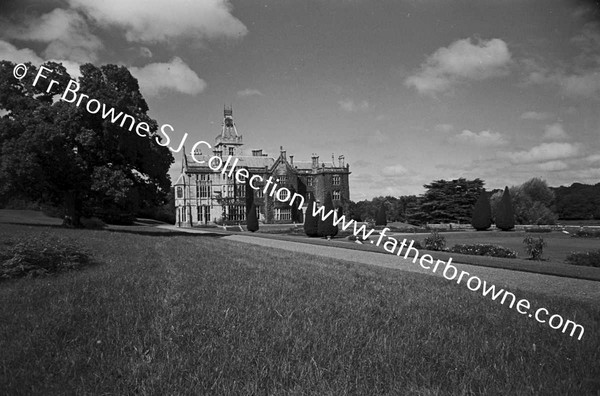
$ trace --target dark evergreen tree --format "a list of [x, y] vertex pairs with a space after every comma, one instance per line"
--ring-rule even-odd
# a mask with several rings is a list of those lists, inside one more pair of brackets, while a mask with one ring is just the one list
[[492, 223], [491, 207], [488, 194], [484, 191], [483, 191], [477, 201], [473, 209], [473, 214], [471, 224], [476, 230], [481, 231], [486, 230], [490, 228]]
[[250, 180], [253, 175], [249, 173], [249, 177], [246, 179], [245, 184], [245, 199], [246, 213], [248, 213], [251, 207], [254, 202], [254, 191], [255, 191], [250, 185]]
[[484, 182], [478, 178], [473, 180], [467, 180], [463, 178], [449, 181], [443, 180], [437, 180], [428, 185], [423, 185], [427, 190], [420, 200], [420, 211], [413, 214], [413, 217], [425, 222], [434, 223], [446, 223], [453, 222], [466, 223], [471, 220], [472, 208], [482, 191]]
[[[122, 112], [147, 125], [141, 136], [125, 127], [102, 118], [101, 113], [92, 114], [86, 110], [86, 100], [79, 106], [54, 98], [65, 90], [70, 77], [62, 65], [50, 61], [43, 65], [52, 71], [34, 87], [32, 82], [37, 73], [36, 67], [30, 64], [28, 76], [18, 81], [13, 75], [14, 63], [0, 60], [0, 109], [9, 113], [0, 119], [0, 196], [13, 195], [16, 191], [23, 196], [64, 208], [65, 225], [80, 226], [81, 215], [96, 215], [110, 222], [128, 222], [141, 210], [164, 204], [171, 182], [167, 171], [174, 160], [169, 148], [158, 145], [157, 122], [148, 116], [148, 106], [139, 90], [138, 82], [124, 66], [106, 65], [99, 68], [88, 63], [80, 67], [81, 75], [78, 80], [81, 87], [80, 92], [115, 110], [115, 114]], [[51, 80], [56, 80], [59, 84], [49, 85]]]
[[515, 225], [515, 220], [514, 211], [510, 194], [508, 186], [506, 186], [501, 200], [497, 211], [495, 221], [496, 227], [504, 231], [512, 230]]
[[304, 221], [304, 229], [307, 236], [311, 237], [315, 237], [319, 236], [318, 229], [318, 218], [315, 216], [313, 216], [313, 206], [315, 202], [313, 197], [311, 193], [308, 203]]
[[256, 212], [256, 207], [254, 203], [254, 201], [251, 205], [249, 210], [247, 214], [247, 227], [248, 231], [254, 232], [258, 230], [259, 228], [259, 224]]
[[321, 219], [321, 216], [319, 216], [318, 228], [318, 232], [319, 236], [326, 237], [334, 237], [338, 232], [338, 228], [333, 223], [335, 212], [331, 195], [331, 193], [327, 193], [324, 203], [324, 214], [332, 213], [324, 220]]
[[[301, 208], [298, 208], [298, 204], [301, 203], [297, 200], [290, 206], [291, 216], [291, 220], [295, 223], [301, 223], [302, 221], [302, 213]], [[296, 195], [296, 191], [293, 186], [289, 188], [290, 192], [290, 201], [294, 195], [295, 193]]]
[[382, 203], [379, 208], [377, 214], [375, 224], [377, 226], [386, 226], [387, 224], [387, 215], [385, 205]]

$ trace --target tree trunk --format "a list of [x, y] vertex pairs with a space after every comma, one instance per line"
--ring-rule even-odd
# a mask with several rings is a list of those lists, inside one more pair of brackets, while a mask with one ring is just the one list
[[82, 227], [81, 220], [81, 211], [82, 203], [75, 191], [69, 191], [65, 193], [63, 205], [64, 207], [65, 215], [63, 221], [63, 226], [68, 227], [73, 227], [77, 228]]

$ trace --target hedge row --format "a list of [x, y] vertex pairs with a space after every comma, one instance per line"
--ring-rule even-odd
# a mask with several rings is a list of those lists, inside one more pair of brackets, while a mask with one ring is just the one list
[[471, 255], [488, 256], [506, 258], [517, 258], [517, 253], [510, 249], [499, 246], [488, 244], [457, 244], [452, 247], [449, 251], [455, 253]]

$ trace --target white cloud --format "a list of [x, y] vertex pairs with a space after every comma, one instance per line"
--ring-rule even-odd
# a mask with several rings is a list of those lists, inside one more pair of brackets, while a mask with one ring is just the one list
[[98, 58], [98, 51], [104, 47], [99, 38], [90, 33], [87, 23], [83, 17], [75, 11], [57, 8], [36, 18], [25, 21], [18, 25], [10, 25], [5, 28], [5, 37], [48, 43], [43, 53], [46, 59], [65, 59], [77, 62], [95, 62]]
[[555, 124], [546, 125], [543, 137], [543, 139], [548, 140], [565, 140], [571, 138], [568, 134], [564, 129], [562, 123], [553, 123]]
[[434, 128], [434, 131], [442, 133], [446, 133], [450, 132], [454, 129], [453, 125], [449, 124], [436, 124]]
[[[21, 63], [30, 62], [37, 67], [47, 61], [38, 56], [33, 50], [26, 48], [22, 49], [18, 49], [13, 45], [0, 39], [0, 60], [7, 60], [16, 63]], [[54, 59], [47, 59], [57, 63], [61, 63], [66, 69], [72, 78], [77, 78], [81, 76], [79, 68], [80, 64], [79, 63], [66, 60]]]
[[247, 33], [247, 29], [241, 21], [234, 17], [231, 13], [232, 8], [228, 0], [174, 0], [170, 1], [158, 0], [105, 0], [101, 1], [93, 0], [68, 0], [72, 7], [82, 11], [103, 26], [116, 26], [124, 29], [128, 41], [143, 42], [164, 42], [174, 38], [185, 37], [197, 39], [232, 38], [242, 37]]
[[507, 142], [503, 135], [497, 132], [493, 132], [486, 130], [476, 133], [469, 130], [463, 130], [461, 133], [453, 137], [452, 140], [465, 144], [469, 144], [483, 147], [490, 146], [501, 146], [506, 144]]
[[354, 112], [367, 110], [369, 108], [369, 104], [366, 100], [360, 101], [362, 102], [355, 103], [355, 101], [351, 99], [345, 99], [338, 101], [338, 103], [340, 107], [343, 111], [350, 112]]
[[7, 60], [15, 63], [19, 63], [30, 62], [37, 66], [38, 66], [45, 61], [37, 55], [33, 50], [25, 48], [26, 49], [18, 49], [13, 45], [5, 41], [0, 40], [0, 60]]
[[387, 166], [382, 169], [381, 173], [385, 176], [401, 176], [409, 174], [409, 171], [403, 166], [399, 164], [395, 165], [389, 166]]
[[548, 161], [550, 162], [545, 162], [537, 165], [540, 170], [547, 171], [560, 171], [568, 169], [570, 167], [563, 161]]
[[205, 89], [206, 85], [205, 81], [199, 78], [197, 74], [186, 65], [180, 58], [175, 57], [168, 63], [151, 63], [141, 68], [131, 67], [130, 71], [133, 76], [137, 78], [141, 89], [144, 94], [152, 96], [164, 91], [174, 91], [191, 95], [197, 94], [201, 92]]
[[581, 146], [577, 144], [552, 142], [553, 143], [543, 143], [530, 149], [531, 150], [506, 153], [504, 155], [512, 162], [516, 164], [525, 163], [545, 162], [575, 157], [580, 154]]
[[592, 164], [596, 163], [600, 164], [600, 154], [594, 154], [586, 157], [585, 160], [586, 161]]
[[430, 55], [417, 73], [407, 78], [405, 84], [416, 89], [422, 94], [432, 94], [445, 91], [461, 81], [472, 80], [482, 80], [507, 74], [507, 67], [511, 59], [511, 55], [505, 42], [501, 39], [481, 40], [473, 44], [470, 38], [455, 41], [447, 47], [440, 48]]
[[566, 75], [558, 74], [555, 77], [561, 89], [566, 95], [576, 97], [578, 96], [591, 98], [600, 92], [600, 73], [596, 70], [592, 70], [579, 74]]
[[528, 111], [523, 113], [522, 113], [520, 117], [521, 119], [532, 120], [539, 120], [537, 121], [546, 120], [554, 117], [553, 113], [544, 112]]
[[256, 89], [247, 89], [236, 92], [238, 97], [258, 96], [263, 96], [263, 93], [260, 91]]

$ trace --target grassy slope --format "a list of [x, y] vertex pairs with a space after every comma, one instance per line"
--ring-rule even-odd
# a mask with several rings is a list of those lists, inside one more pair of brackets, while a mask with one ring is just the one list
[[[530, 298], [534, 306], [546, 307], [584, 325], [587, 330], [581, 342], [548, 328], [488, 299], [440, 279], [276, 250], [269, 250], [203, 236], [151, 236], [114, 232], [52, 229], [53, 233], [75, 238], [90, 249], [100, 264], [85, 270], [45, 279], [26, 279], [0, 283], [0, 388], [10, 393], [56, 394], [75, 390], [79, 393], [147, 394], [206, 393], [271, 394], [459, 394], [463, 393], [528, 394], [590, 394], [600, 391], [600, 308], [559, 299]], [[42, 227], [2, 225], [0, 238], [46, 231]]]
[[[428, 251], [422, 249], [419, 251], [429, 253], [434, 257], [445, 261], [452, 257], [454, 262], [489, 267], [501, 268], [567, 277], [600, 281], [600, 268], [569, 265], [555, 258], [558, 256], [565, 256], [570, 250], [588, 251], [598, 249], [598, 238], [573, 238], [561, 233], [530, 234], [535, 237], [540, 236], [552, 247], [549, 253], [547, 248], [544, 254], [544, 261], [538, 261], [526, 259], [523, 251], [518, 252], [521, 258], [511, 259], [483, 256], [468, 255], [436, 251]], [[521, 246], [525, 233], [521, 232], [508, 232], [504, 233], [492, 232], [453, 232], [441, 234], [448, 239], [447, 247], [460, 243], [492, 243], [518, 250]], [[379, 247], [369, 243], [359, 244], [341, 237], [328, 241], [323, 238], [309, 238], [300, 233], [294, 234], [256, 234], [242, 233], [242, 235], [250, 235], [258, 237], [304, 243], [316, 245], [332, 246], [355, 250], [371, 251], [389, 255], [383, 248], [383, 242]], [[413, 239], [422, 243], [427, 234], [423, 235], [407, 234], [391, 234], [400, 241], [405, 238], [409, 241]], [[377, 241], [380, 233], [374, 232], [370, 240]]]

